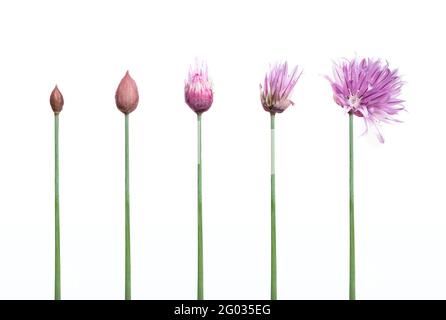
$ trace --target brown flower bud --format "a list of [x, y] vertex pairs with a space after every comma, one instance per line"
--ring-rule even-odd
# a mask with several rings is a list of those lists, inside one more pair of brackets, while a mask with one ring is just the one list
[[64, 100], [62, 95], [57, 86], [57, 84], [50, 95], [50, 104], [55, 115], [59, 114], [62, 111], [64, 103]]
[[137, 86], [135, 81], [130, 77], [128, 70], [125, 75], [122, 79], [117, 89], [115, 97], [116, 103], [119, 110], [125, 114], [128, 114], [135, 110], [138, 104], [139, 100], [139, 96]]

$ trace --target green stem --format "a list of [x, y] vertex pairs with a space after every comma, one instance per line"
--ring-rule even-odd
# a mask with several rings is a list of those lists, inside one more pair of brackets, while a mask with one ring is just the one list
[[131, 263], [130, 240], [130, 203], [129, 180], [129, 116], [127, 113], [125, 116], [125, 300], [131, 300]]
[[271, 300], [277, 300], [277, 274], [276, 251], [276, 214], [275, 191], [275, 114], [271, 112]]
[[61, 300], [61, 281], [60, 258], [60, 229], [59, 212], [60, 208], [59, 203], [59, 115], [55, 113], [54, 118], [54, 127], [55, 167], [55, 288], [55, 300]]
[[202, 175], [201, 152], [201, 114], [197, 114], [197, 145], [198, 153], [197, 180], [197, 184], [198, 188], [197, 193], [198, 206], [197, 204], [198, 212], [198, 269], [197, 298], [199, 300], [204, 300], [203, 279], [203, 241], [202, 218]]
[[353, 135], [353, 115], [351, 112], [349, 115], [349, 212], [350, 210], [349, 219], [349, 240], [350, 244], [349, 251], [349, 259], [350, 257], [349, 266], [349, 300], [356, 300], [355, 279], [355, 243], [354, 220], [354, 170]]

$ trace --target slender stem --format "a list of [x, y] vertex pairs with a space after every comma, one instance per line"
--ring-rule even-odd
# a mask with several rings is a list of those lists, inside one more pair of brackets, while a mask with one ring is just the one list
[[129, 180], [129, 116], [127, 113], [125, 116], [125, 300], [131, 300], [131, 263], [130, 240], [130, 203]]
[[202, 218], [202, 175], [201, 152], [201, 114], [197, 114], [197, 137], [198, 163], [197, 170], [198, 168], [197, 177], [197, 187], [197, 194], [198, 206], [197, 204], [198, 212], [198, 272], [197, 295], [197, 300], [204, 300], [203, 279], [203, 241]]
[[54, 132], [55, 170], [55, 288], [55, 300], [61, 300], [61, 285], [60, 250], [60, 225], [59, 212], [60, 208], [59, 203], [59, 115], [55, 113], [54, 118]]
[[277, 300], [277, 275], [276, 252], [276, 214], [275, 191], [275, 114], [271, 112], [271, 300]]
[[354, 220], [354, 165], [353, 132], [353, 115], [351, 112], [349, 115], [349, 212], [350, 210], [349, 219], [349, 240], [350, 244], [349, 251], [350, 256], [349, 267], [349, 300], [356, 300], [355, 279], [355, 243]]

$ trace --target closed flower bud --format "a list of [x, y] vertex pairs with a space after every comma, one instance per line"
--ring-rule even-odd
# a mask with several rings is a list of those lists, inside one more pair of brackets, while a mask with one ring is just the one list
[[204, 63], [200, 66], [196, 62], [195, 68], [191, 68], [189, 72], [188, 78], [185, 83], [185, 100], [188, 106], [194, 111], [198, 114], [200, 114], [208, 110], [211, 106], [213, 102], [213, 91], [211, 82], [208, 77], [208, 72], [207, 67]]
[[58, 114], [62, 111], [64, 103], [64, 100], [62, 95], [57, 86], [57, 84], [50, 95], [50, 104], [54, 114]]
[[116, 103], [118, 109], [125, 114], [128, 114], [135, 110], [137, 106], [139, 101], [139, 97], [138, 90], [136, 83], [131, 77], [127, 71], [125, 75], [122, 79], [116, 91], [115, 99]]

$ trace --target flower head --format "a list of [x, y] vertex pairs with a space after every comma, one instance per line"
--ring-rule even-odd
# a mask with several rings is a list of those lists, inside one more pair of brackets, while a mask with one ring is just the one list
[[137, 106], [139, 101], [139, 97], [138, 90], [136, 83], [129, 74], [128, 70], [125, 75], [122, 79], [116, 91], [115, 98], [116, 104], [119, 110], [125, 114], [128, 114], [135, 110]]
[[52, 109], [55, 114], [59, 114], [62, 110], [63, 109], [64, 101], [63, 97], [57, 86], [57, 84], [51, 93], [50, 98], [50, 104]]
[[189, 72], [188, 77], [185, 82], [185, 102], [192, 110], [198, 114], [200, 114], [208, 110], [211, 106], [213, 102], [213, 91], [212, 84], [208, 77], [208, 71], [206, 63], [201, 63], [201, 66], [196, 60], [195, 66], [190, 68]]
[[327, 77], [331, 84], [333, 90], [335, 102], [344, 108], [347, 112], [364, 118], [366, 129], [365, 134], [370, 127], [376, 134], [379, 141], [384, 142], [380, 127], [381, 123], [401, 122], [393, 117], [400, 111], [404, 109], [403, 100], [398, 99], [403, 83], [397, 69], [393, 70], [390, 69], [388, 63], [383, 64], [380, 60], [366, 59], [359, 60], [353, 59], [350, 61], [346, 60], [333, 66], [333, 79]]
[[264, 86], [260, 85], [260, 92], [261, 102], [265, 111], [272, 113], [280, 113], [286, 110], [289, 106], [294, 104], [289, 98], [290, 95], [295, 85], [299, 79], [303, 71], [298, 72], [298, 66], [294, 67], [290, 74], [288, 71], [288, 64], [286, 63], [274, 65], [266, 75], [264, 81]]

